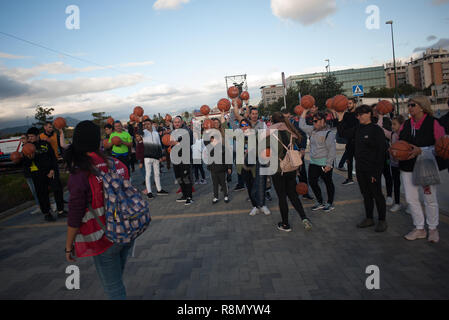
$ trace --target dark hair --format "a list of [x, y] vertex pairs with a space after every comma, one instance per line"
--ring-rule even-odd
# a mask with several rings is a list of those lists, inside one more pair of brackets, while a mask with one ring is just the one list
[[[97, 173], [97, 170], [93, 164], [90, 156], [85, 152], [80, 152], [76, 150], [72, 144], [65, 150], [64, 155], [64, 162], [66, 163], [67, 169], [71, 174], [79, 170], [95, 174]], [[107, 157], [102, 151], [98, 150], [94, 152], [103, 159], [105, 163], [109, 166]]]
[[146, 119], [142, 122], [148, 122], [152, 123], [153, 121], [149, 118], [147, 119]]
[[355, 105], [357, 102], [356, 98], [352, 98], [352, 97], [348, 99], [348, 101], [352, 101]]
[[112, 125], [110, 124], [105, 124], [104, 127], [104, 129], [114, 129]]
[[28, 129], [26, 133], [26, 135], [30, 135], [29, 134], [38, 136], [39, 134], [39, 129], [36, 128], [36, 127], [32, 127]]
[[326, 113], [319, 111], [317, 113], [313, 114], [313, 118], [317, 118], [319, 120], [326, 119], [327, 117]]
[[373, 110], [371, 106], [365, 104], [356, 108], [355, 111], [356, 115], [365, 114], [370, 113], [372, 117], [373, 113]]
[[273, 123], [285, 123], [289, 131], [296, 135], [297, 137], [298, 142], [300, 142], [302, 140], [302, 136], [299, 131], [295, 128], [289, 120], [285, 118], [283, 114], [280, 112], [274, 112], [272, 116], [272, 119]]
[[258, 108], [251, 106], [249, 108], [249, 113], [250, 113], [255, 110], [258, 111]]
[[400, 115], [396, 115], [398, 116], [393, 117], [392, 121], [397, 121], [401, 126], [405, 121], [405, 120], [404, 116]]
[[244, 122], [250, 125], [251, 127], [251, 125], [250, 121], [245, 118], [244, 118], [240, 120], [239, 125], [240, 127], [243, 121]]
[[118, 123], [122, 125], [123, 126], [122, 122], [118, 120], [114, 121], [114, 124]]

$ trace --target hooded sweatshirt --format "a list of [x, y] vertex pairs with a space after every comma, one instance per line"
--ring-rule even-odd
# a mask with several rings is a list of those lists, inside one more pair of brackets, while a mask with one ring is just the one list
[[300, 128], [310, 136], [310, 163], [315, 165], [322, 166], [326, 166], [333, 167], [336, 156], [336, 146], [335, 133], [327, 127], [327, 126], [320, 130], [315, 130], [313, 126], [307, 125], [305, 119], [301, 117], [299, 124]]

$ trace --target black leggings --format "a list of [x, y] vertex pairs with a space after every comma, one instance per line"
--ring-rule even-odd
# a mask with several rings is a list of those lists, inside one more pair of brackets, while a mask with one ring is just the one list
[[373, 219], [374, 203], [375, 201], [379, 217], [379, 221], [385, 221], [386, 217], [386, 204], [384, 195], [382, 193], [381, 180], [381, 176], [377, 177], [374, 183], [372, 181], [372, 174], [358, 170], [357, 171], [357, 178], [359, 187], [364, 200], [365, 209], [367, 218]]
[[303, 220], [307, 218], [305, 213], [301, 202], [296, 191], [296, 171], [285, 173], [284, 174], [278, 173], [272, 176], [273, 184], [275, 188], [278, 198], [280, 211], [283, 224], [288, 225], [288, 208], [287, 197], [289, 198], [291, 203], [298, 213]]
[[257, 203], [255, 199], [252, 194], [252, 190], [254, 185], [254, 181], [255, 179], [253, 176], [251, 171], [248, 171], [243, 169], [241, 172], [241, 175], [246, 185], [247, 191], [253, 207], [257, 207]]
[[205, 179], [205, 174], [202, 162], [201, 164], [193, 164], [194, 168], [195, 180], [199, 180], [199, 172], [201, 173], [202, 179]]
[[300, 168], [299, 182], [303, 182], [307, 184], [308, 184], [308, 180], [306, 168], [305, 163], [305, 158], [306, 157], [302, 156], [302, 161], [303, 163]]
[[383, 170], [383, 175], [385, 179], [386, 184], [387, 194], [388, 197], [392, 197], [393, 191], [393, 183], [391, 170], [388, 157], [386, 157]]
[[319, 203], [323, 203], [323, 199], [322, 195], [321, 190], [318, 183], [320, 176], [325, 183], [327, 191], [328, 199], [328, 204], [333, 204], [335, 192], [335, 188], [332, 177], [333, 169], [326, 173], [323, 170], [324, 167], [312, 164], [309, 164], [309, 183], [314, 193], [316, 198]]
[[394, 196], [395, 204], [400, 204], [400, 192], [401, 182], [400, 175], [400, 171], [399, 167], [397, 167], [391, 166], [392, 173], [392, 177], [394, 190]]
[[187, 164], [181, 164], [177, 165], [173, 165], [175, 176], [181, 188], [184, 197], [187, 198], [192, 198], [192, 184], [191, 169], [191, 165]]

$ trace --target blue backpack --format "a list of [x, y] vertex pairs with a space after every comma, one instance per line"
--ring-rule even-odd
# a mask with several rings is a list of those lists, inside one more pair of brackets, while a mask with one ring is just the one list
[[131, 185], [130, 181], [124, 179], [117, 173], [114, 161], [112, 161], [113, 167], [106, 173], [99, 169], [103, 182], [105, 215], [106, 221], [106, 227], [99, 222], [104, 231], [107, 238], [115, 243], [129, 243], [134, 240], [146, 230], [150, 223], [151, 219], [149, 207], [149, 203], [143, 199], [139, 191]]

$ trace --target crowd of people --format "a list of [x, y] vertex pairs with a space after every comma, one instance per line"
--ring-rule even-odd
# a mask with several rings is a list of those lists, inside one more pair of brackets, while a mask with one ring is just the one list
[[[356, 99], [349, 99], [348, 109], [342, 113], [331, 110], [321, 111], [316, 106], [295, 116], [284, 110], [274, 113], [268, 118], [261, 118], [257, 107], [235, 108], [213, 120], [212, 128], [221, 133], [207, 140], [203, 135], [208, 129], [194, 130], [195, 122], [186, 123], [181, 116], [167, 118], [160, 125], [147, 118], [139, 117], [124, 126], [120, 121], [104, 125], [104, 138], [100, 133], [100, 128], [88, 120], [76, 126], [72, 143], [66, 144], [62, 130], [55, 132], [51, 123], [45, 125], [41, 134], [37, 128], [30, 128], [22, 141], [36, 145], [35, 155], [23, 159], [25, 176], [47, 222], [56, 219], [50, 213], [49, 188], [54, 192], [58, 217], [65, 217], [63, 193], [57, 159], [64, 155], [66, 167], [71, 174], [68, 185], [70, 195], [68, 215], [69, 230], [66, 247], [67, 260], [73, 261], [73, 244], [80, 233], [86, 232], [85, 228], [93, 228], [93, 234], [86, 233], [84, 256], [95, 256], [97, 269], [111, 298], [123, 298], [124, 290], [122, 283], [111, 289], [110, 278], [116, 280], [121, 278], [129, 246], [113, 246], [102, 236], [92, 237], [100, 228], [92, 217], [86, 218], [89, 211], [101, 207], [100, 195], [89, 180], [99, 167], [103, 171], [109, 157], [114, 157], [121, 168], [121, 176], [130, 180], [137, 164], [145, 182], [143, 192], [150, 201], [156, 201], [152, 186], [152, 178], [156, 187], [156, 197], [168, 195], [161, 184], [161, 166], [167, 167], [167, 174], [173, 174], [181, 196], [175, 201], [188, 205], [194, 204], [195, 184], [206, 184], [205, 163], [212, 181], [212, 205], [220, 202], [220, 190], [225, 203], [232, 201], [230, 182], [236, 177], [234, 192], [247, 189], [250, 217], [258, 214], [271, 215], [267, 202], [272, 200], [270, 192], [273, 186], [277, 196], [281, 220], [276, 227], [281, 231], [290, 233], [288, 198], [299, 216], [306, 231], [313, 228], [301, 201], [315, 200], [311, 211], [333, 212], [335, 208], [335, 186], [333, 178], [334, 169], [348, 171], [342, 186], [354, 184], [353, 172], [354, 160], [356, 177], [364, 205], [364, 218], [356, 227], [363, 228], [374, 226], [377, 233], [387, 231], [387, 206], [393, 214], [404, 207], [410, 212], [414, 228], [404, 237], [409, 241], [427, 238], [429, 242], [438, 242], [439, 207], [437, 197], [437, 185], [419, 186], [414, 184], [413, 173], [416, 160], [423, 154], [433, 151], [436, 140], [449, 133], [449, 113], [439, 119], [434, 118], [430, 101], [427, 97], [417, 96], [408, 101], [408, 115], [380, 114], [374, 105], [357, 105]], [[262, 174], [265, 165], [257, 156], [255, 163], [248, 160], [251, 136], [255, 134], [257, 144], [268, 143], [271, 132], [276, 132], [278, 169], [273, 175]], [[389, 147], [399, 140], [407, 141], [412, 147], [409, 158], [400, 162], [389, 155]], [[238, 130], [244, 137], [244, 163], [235, 162], [238, 143], [226, 140], [225, 129]], [[188, 143], [192, 149], [187, 162], [173, 163], [173, 147], [180, 143]], [[284, 171], [279, 164], [286, 159], [290, 149], [298, 152], [303, 163], [291, 171]], [[117, 273], [113, 276], [107, 276], [104, 254], [113, 255], [117, 260]], [[162, 137], [182, 128], [185, 133], [168, 145], [163, 143]], [[295, 187], [302, 181], [312, 190], [299, 197]], [[218, 150], [224, 155], [218, 162], [205, 161], [207, 150], [211, 159]], [[341, 160], [337, 163], [337, 142], [346, 144]], [[448, 161], [434, 157], [440, 171], [448, 168]], [[230, 146], [234, 163], [227, 163], [225, 157]], [[327, 192], [324, 198], [319, 182], [321, 178]], [[404, 191], [406, 203], [401, 205], [401, 187]], [[306, 165], [305, 156], [308, 147], [311, 160]], [[382, 190], [382, 175], [385, 179], [386, 193]], [[267, 132], [265, 139], [260, 138], [260, 132]], [[374, 217], [374, 206], [377, 210], [377, 224]], [[119, 137], [120, 143], [113, 142], [113, 137]], [[420, 202], [420, 196], [424, 201], [424, 211]]]

